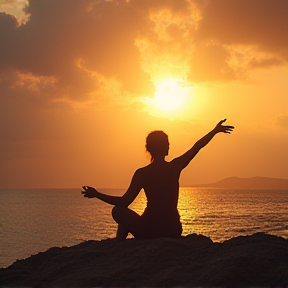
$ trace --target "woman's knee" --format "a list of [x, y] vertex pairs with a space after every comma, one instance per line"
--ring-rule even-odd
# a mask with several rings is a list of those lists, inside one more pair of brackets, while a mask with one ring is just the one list
[[118, 222], [117, 220], [119, 220], [119, 216], [124, 212], [120, 212], [123, 211], [123, 207], [119, 206], [114, 206], [112, 209], [112, 216], [115, 221]]
[[127, 207], [119, 206], [114, 206], [112, 209], [112, 216], [115, 221], [119, 224], [121, 224], [124, 220], [125, 224], [127, 221], [132, 222], [130, 221], [134, 221], [134, 219], [138, 219], [140, 217], [138, 214]]

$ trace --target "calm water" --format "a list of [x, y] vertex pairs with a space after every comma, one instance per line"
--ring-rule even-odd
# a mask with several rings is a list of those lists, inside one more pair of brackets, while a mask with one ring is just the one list
[[[0, 267], [5, 267], [11, 264], [17, 259], [21, 259], [45, 250], [53, 246], [70, 246], [85, 240], [93, 239], [98, 240], [115, 237], [116, 225], [110, 216], [111, 206], [96, 199], [87, 199], [82, 196], [79, 189], [44, 189], [38, 190], [0, 190]], [[200, 233], [209, 237], [214, 241], [223, 241], [232, 237], [251, 234], [259, 231], [266, 232], [288, 238], [288, 190], [225, 190], [201, 188], [181, 188], [178, 206], [183, 226], [183, 236], [192, 233]], [[129, 206], [140, 214], [146, 206], [145, 194], [141, 192], [134, 202]], [[122, 195], [125, 190], [117, 189], [99, 189], [100, 191], [113, 195]]]

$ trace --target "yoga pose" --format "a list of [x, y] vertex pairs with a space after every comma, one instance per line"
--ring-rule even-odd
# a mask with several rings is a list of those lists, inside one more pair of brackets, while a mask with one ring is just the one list
[[[125, 240], [129, 232], [137, 239], [151, 239], [161, 237], [169, 237], [176, 238], [181, 236], [182, 231], [182, 227], [177, 207], [179, 192], [179, 179], [181, 171], [186, 167], [199, 151], [202, 148], [207, 145], [214, 136], [220, 132], [229, 133], [233, 131], [234, 127], [221, 125], [227, 120], [225, 119], [219, 122], [214, 129], [194, 144], [192, 148], [182, 155], [169, 162], [165, 161], [165, 156], [168, 155], [169, 147], [168, 136], [162, 131], [154, 131], [149, 134], [146, 139], [146, 150], [151, 154], [151, 163], [144, 167], [138, 169], [133, 176], [130, 186], [123, 196], [112, 196], [101, 193], [94, 188], [85, 185], [82, 192], [84, 197], [93, 198], [97, 198], [114, 206], [112, 210], [112, 215], [114, 219], [118, 224], [116, 239], [121, 240]], [[141, 216], [127, 207], [134, 201], [142, 188], [143, 188], [147, 198], [147, 207]]]

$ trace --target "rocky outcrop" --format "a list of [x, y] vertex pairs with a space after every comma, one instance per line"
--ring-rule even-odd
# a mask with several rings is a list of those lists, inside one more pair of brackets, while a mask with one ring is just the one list
[[87, 241], [71, 247], [53, 248], [23, 260], [18, 260], [9, 267], [0, 269], [0, 287], [74, 287], [117, 286], [181, 286], [185, 285], [194, 286], [204, 285], [208, 286], [237, 287], [257, 286], [266, 287], [288, 287], [288, 246], [288, 240], [278, 237], [262, 233], [257, 233], [250, 236], [242, 236], [230, 239], [222, 243], [214, 243], [205, 236], [193, 234], [177, 239], [169, 239], [141, 240], [129, 239], [121, 242], [111, 239], [100, 241]]

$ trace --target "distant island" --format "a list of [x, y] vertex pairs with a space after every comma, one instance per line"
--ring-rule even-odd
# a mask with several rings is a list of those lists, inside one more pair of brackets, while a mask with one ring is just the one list
[[217, 182], [208, 184], [202, 184], [192, 185], [190, 186], [197, 187], [206, 187], [217, 188], [238, 189], [284, 189], [284, 190], [288, 189], [288, 179], [277, 178], [261, 177], [242, 178], [238, 177], [230, 177], [221, 180]]

